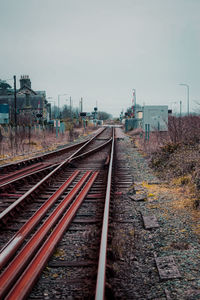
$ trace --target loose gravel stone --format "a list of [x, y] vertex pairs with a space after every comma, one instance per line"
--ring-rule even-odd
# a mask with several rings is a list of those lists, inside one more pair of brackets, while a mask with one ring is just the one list
[[[184, 193], [180, 194], [165, 182], [162, 183], [153, 173], [149, 167], [145, 158], [133, 145], [127, 136], [119, 141], [119, 148], [124, 150], [120, 152], [119, 159], [124, 160], [128, 163], [129, 171], [134, 179], [134, 184], [127, 190], [122, 191], [122, 194], [115, 195], [114, 201], [112, 235], [112, 247], [113, 256], [111, 261], [114, 275], [108, 279], [111, 284], [115, 299], [182, 299], [200, 299], [199, 258], [200, 258], [198, 229], [199, 223], [199, 217], [190, 204], [185, 207], [180, 197], [184, 197]], [[161, 280], [156, 265], [155, 257], [173, 256], [174, 261], [182, 278], [174, 278], [166, 280]], [[148, 230], [144, 229], [142, 215], [155, 215], [160, 227]], [[147, 194], [145, 201], [133, 201], [134, 198], [140, 198], [140, 194]]]

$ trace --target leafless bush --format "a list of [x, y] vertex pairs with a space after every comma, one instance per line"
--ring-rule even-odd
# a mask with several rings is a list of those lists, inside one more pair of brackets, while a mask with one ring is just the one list
[[8, 159], [15, 156], [22, 155], [28, 155], [32, 152], [45, 151], [46, 149], [51, 150], [55, 150], [59, 145], [66, 144], [70, 141], [78, 138], [79, 136], [84, 134], [85, 132], [83, 128], [73, 128], [73, 132], [72, 130], [71, 133], [68, 127], [62, 134], [59, 131], [57, 136], [56, 133], [56, 129], [50, 125], [44, 126], [37, 124], [30, 126], [27, 119], [25, 115], [24, 118], [20, 118], [18, 127], [16, 128], [9, 125], [0, 126], [0, 159]]
[[143, 145], [144, 143], [143, 150], [146, 147], [149, 157], [151, 166], [156, 170], [161, 177], [166, 179], [177, 178], [184, 178], [189, 176], [190, 180], [190, 184], [194, 184], [196, 191], [197, 199], [196, 197], [195, 207], [199, 206], [200, 202], [199, 198], [200, 182], [200, 161], [199, 157], [200, 149], [200, 116], [186, 116], [181, 118], [179, 117], [170, 116], [168, 124], [168, 133], [164, 134], [160, 132], [151, 133], [149, 141], [142, 140]]
[[197, 145], [200, 141], [200, 116], [192, 116], [179, 117], [169, 116], [168, 125], [168, 132], [154, 131], [150, 133], [149, 139], [145, 139], [144, 133], [142, 138], [138, 138], [137, 132], [132, 134], [135, 138], [136, 137], [139, 144], [143, 151], [151, 157], [152, 154], [161, 151], [164, 146], [164, 152], [167, 153], [167, 149], [169, 150], [169, 154], [180, 146], [193, 146]]
[[169, 119], [168, 126], [168, 130], [169, 138], [172, 143], [181, 143], [193, 145], [199, 142], [200, 138], [199, 134], [200, 130], [200, 117], [198, 116], [192, 116], [178, 117], [170, 116]]
[[19, 146], [20, 144], [19, 151], [22, 153], [26, 152], [25, 151], [26, 140], [27, 138], [26, 129], [25, 125], [21, 125], [23, 126], [18, 126], [17, 131], [17, 139]]

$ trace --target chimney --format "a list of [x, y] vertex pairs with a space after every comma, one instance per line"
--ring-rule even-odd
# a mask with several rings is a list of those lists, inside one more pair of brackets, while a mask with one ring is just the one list
[[31, 88], [31, 83], [30, 79], [28, 75], [22, 75], [20, 81], [20, 88], [22, 88], [26, 86], [27, 87]]

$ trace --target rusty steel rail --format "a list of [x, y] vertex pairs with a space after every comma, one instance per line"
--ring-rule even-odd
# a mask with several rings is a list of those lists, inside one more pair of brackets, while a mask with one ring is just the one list
[[[4, 169], [8, 168], [17, 167], [21, 165], [25, 165], [28, 164], [28, 165], [25, 167], [19, 170], [17, 170], [11, 173], [12, 174], [7, 174], [0, 176], [0, 188], [2, 187], [6, 188], [6, 185], [12, 184], [17, 181], [25, 178], [34, 174], [33, 171], [35, 167], [35, 172], [37, 171], [36, 166], [44, 164], [44, 160], [51, 157], [51, 156], [60, 155], [64, 152], [64, 154], [67, 150], [71, 150], [73, 149], [78, 147], [76, 146], [83, 146], [87, 144], [93, 140], [95, 136], [96, 137], [102, 133], [105, 129], [103, 128], [98, 131], [94, 137], [85, 141], [72, 145], [65, 147], [61, 149], [49, 152], [40, 156], [37, 156], [33, 158], [5, 165], [6, 166], [0, 166], [0, 170], [2, 174]], [[33, 163], [38, 160], [42, 162], [37, 162], [35, 166], [29, 165], [31, 163]], [[61, 163], [57, 163], [53, 165], [52, 166], [52, 167], [56, 167]], [[42, 170], [42, 166], [40, 169], [38, 166], [38, 170]], [[48, 167], [43, 167], [44, 171]], [[29, 169], [32, 172], [28, 172]], [[6, 180], [9, 179], [11, 180]]]
[[112, 142], [112, 138], [111, 138], [106, 142], [104, 143], [99, 146], [98, 146], [93, 149], [83, 153], [84, 154], [81, 154], [70, 159], [69, 162], [70, 162], [77, 159], [85, 157], [100, 150]]
[[63, 167], [69, 163], [71, 159], [77, 155], [80, 152], [90, 143], [97, 137], [106, 129], [104, 128], [100, 131], [93, 137], [83, 145], [68, 158], [66, 159], [60, 164], [52, 171], [41, 180], [28, 191], [22, 196], [19, 198], [1, 213], [0, 214], [0, 223], [5, 223], [7, 219], [19, 205], [22, 205], [27, 198], [34, 194], [34, 192], [52, 177], [58, 173], [58, 171], [61, 171]]
[[37, 164], [26, 167], [17, 171], [13, 172], [9, 174], [4, 175], [0, 177], [0, 188], [1, 186], [1, 185], [6, 183], [12, 180], [16, 180], [20, 176], [24, 176], [28, 174], [30, 174], [30, 172], [36, 171], [51, 165], [50, 163], [46, 164], [42, 162], [41, 163], [37, 163]]
[[[48, 171], [49, 170], [56, 168], [60, 163], [54, 163], [56, 164], [49, 165], [37, 170], [32, 170], [30, 173], [22, 175], [5, 183], [1, 184], [0, 185], [0, 191], [3, 190], [5, 190], [7, 186], [11, 186], [10, 185], [22, 180], [26, 179], [32, 176], [33, 175], [39, 174], [40, 173], [44, 173]], [[2, 195], [1, 193], [0, 196]]]
[[53, 195], [39, 208], [36, 212], [21, 228], [9, 241], [0, 251], [0, 270], [14, 254], [19, 247], [23, 242], [27, 236], [35, 227], [44, 216], [48, 210], [65, 191], [78, 175], [81, 171], [77, 170], [69, 177]]
[[[15, 162], [7, 164], [0, 166], [0, 173], [2, 174], [0, 177], [0, 184], [5, 181], [4, 179], [12, 178], [15, 173], [16, 177], [19, 173], [19, 175], [29, 169], [30, 167], [30, 170], [35, 167], [30, 165], [31, 164], [36, 163], [36, 165], [44, 163], [44, 160], [52, 157], [57, 155], [57, 156], [61, 155], [66, 152], [74, 149], [75, 148], [80, 147], [84, 145], [90, 141], [93, 140], [93, 136], [92, 138], [86, 140], [69, 146], [69, 145], [60, 149], [55, 150], [41, 155], [39, 155], [29, 158]], [[106, 128], [102, 128], [97, 131], [97, 132], [94, 137], [95, 137], [102, 133], [105, 129]], [[13, 170], [15, 167], [15, 171], [10, 174], [7, 174], [3, 175], [6, 169], [7, 170]], [[23, 168], [19, 169], [18, 168], [22, 166], [22, 167]], [[30, 175], [28, 173], [28, 172], [26, 174]], [[16, 179], [17, 181], [17, 176]]]
[[[42, 243], [44, 239], [48, 233], [62, 215], [64, 211], [67, 206], [81, 189], [91, 173], [91, 171], [87, 171], [75, 186], [51, 214], [29, 241], [20, 252], [14, 259], [5, 271], [0, 278], [0, 296], [5, 295], [9, 288], [12, 287], [13, 283], [19, 276], [22, 272], [28, 263], [34, 255], [38, 248]], [[20, 233], [16, 238], [20, 240]], [[38, 217], [32, 219], [38, 221]]]
[[100, 249], [99, 256], [98, 268], [97, 277], [96, 288], [95, 299], [98, 300], [103, 300], [104, 298], [105, 291], [106, 273], [106, 262], [107, 256], [106, 258], [107, 248], [108, 231], [109, 221], [109, 213], [110, 203], [111, 193], [112, 173], [113, 164], [114, 150], [114, 142], [115, 138], [114, 133], [114, 129], [113, 127], [112, 145], [110, 157], [109, 170], [108, 172], [107, 185], [105, 203], [103, 221]]
[[[71, 157], [73, 158], [67, 158], [69, 159], [68, 163], [69, 163], [77, 159], [85, 157], [100, 150], [110, 143], [112, 142], [112, 138], [109, 139], [109, 140], [97, 147], [95, 147], [95, 148], [77, 156]], [[18, 178], [14, 179], [13, 180], [1, 185], [0, 183], [0, 188], [5, 187], [5, 186], [14, 182], [25, 178], [32, 175], [32, 174], [36, 174], [36, 170], [34, 173], [32, 172], [26, 175], [24, 175]], [[38, 171], [43, 171], [43, 170], [45, 171], [46, 169], [55, 167], [59, 165], [59, 163], [52, 165], [48, 167], [43, 168], [45, 169], [40, 170]]]
[[1, 166], [0, 167], [0, 171], [2, 174], [4, 170], [9, 169], [10, 169], [21, 166], [21, 165], [25, 166], [26, 164], [27, 166], [31, 163], [37, 162], [38, 161], [42, 161], [45, 159], [57, 154], [62, 154], [62, 152], [64, 152], [68, 150], [72, 150], [72, 149], [83, 145], [89, 141], [88, 138], [87, 140], [82, 142], [65, 147], [61, 149], [55, 150], [48, 153], [47, 153], [22, 160], [20, 160], [16, 162], [5, 164]]
[[[49, 217], [20, 253], [16, 258], [16, 263], [13, 267], [12, 266], [6, 275], [6, 272], [9, 268], [5, 270], [0, 279], [0, 288], [1, 286], [0, 295], [1, 297], [5, 296], [5, 299], [25, 299], [28, 295], [37, 279], [47, 262], [49, 258], [52, 254], [56, 246], [62, 237], [63, 234], [73, 219], [77, 211], [93, 184], [98, 175], [99, 172], [94, 172], [89, 179], [77, 197], [65, 213], [51, 233], [48, 238], [44, 242], [43, 240], [46, 235], [47, 227], [51, 228], [51, 224], [53, 221], [55, 225], [57, 213], [58, 214], [62, 215], [62, 213], [69, 202], [69, 197], [69, 193], [55, 211]], [[88, 177], [92, 171], [89, 171], [83, 176], [81, 180], [84, 181], [80, 185], [79, 190], [84, 182], [85, 182], [86, 178], [83, 179], [83, 177]], [[72, 199], [77, 193], [76, 185], [75, 188], [71, 191], [73, 194]], [[26, 266], [26, 268], [20, 277], [19, 274], [16, 274], [16, 269], [21, 273]], [[37, 248], [36, 244], [41, 244], [42, 244], [40, 248], [37, 251], [33, 248]], [[19, 281], [17, 281], [12, 288], [12, 285], [17, 277]], [[11, 289], [7, 295], [7, 293], [9, 288]], [[25, 265], [22, 268], [21, 264]], [[19, 260], [18, 259], [19, 256], [21, 256]], [[25, 259], [26, 255], [28, 257]], [[29, 264], [27, 267], [27, 262]], [[34, 257], [31, 256], [34, 254]], [[30, 259], [29, 254], [31, 257]]]

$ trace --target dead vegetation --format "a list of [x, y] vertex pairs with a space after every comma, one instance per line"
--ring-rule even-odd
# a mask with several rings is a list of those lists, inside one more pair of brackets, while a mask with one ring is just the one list
[[200, 198], [199, 194], [200, 188], [200, 117], [198, 116], [176, 117], [172, 116], [169, 117], [168, 132], [154, 132], [150, 134], [149, 140], [145, 140], [144, 137], [138, 136], [138, 132], [131, 131], [130, 134], [132, 136], [135, 143], [142, 152], [148, 158], [150, 165], [156, 172], [157, 176], [167, 181], [182, 187], [184, 186], [190, 189], [192, 194], [195, 194], [194, 207], [200, 207]]
[[67, 125], [65, 131], [56, 135], [56, 129], [51, 126], [44, 126], [40, 125], [36, 126], [21, 125], [16, 128], [11, 126], [0, 126], [0, 164], [2, 164], [28, 157], [35, 154], [47, 151], [51, 151], [55, 150], [58, 146], [67, 144], [70, 142], [76, 141], [79, 137], [86, 135], [91, 132], [94, 128], [89, 127], [84, 129], [85, 128], [68, 128]]

